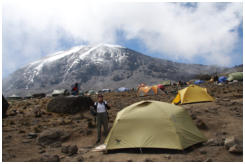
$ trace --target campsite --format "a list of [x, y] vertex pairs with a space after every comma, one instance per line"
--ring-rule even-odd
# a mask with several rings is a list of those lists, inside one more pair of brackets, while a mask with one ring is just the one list
[[[167, 93], [150, 88], [145, 88], [139, 93], [135, 90], [128, 90], [122, 87], [120, 92], [103, 92], [104, 98], [111, 106], [109, 112], [109, 128], [112, 129], [110, 133], [107, 142], [104, 135], [100, 144], [95, 144], [96, 138], [96, 127], [93, 116], [89, 113], [89, 105], [94, 104], [88, 99], [97, 100], [97, 95], [91, 90], [85, 101], [80, 100], [76, 105], [80, 107], [77, 112], [73, 110], [68, 112], [60, 106], [58, 99], [72, 108], [73, 104], [66, 103], [67, 99], [62, 96], [48, 97], [39, 97], [19, 100], [18, 97], [8, 100], [9, 106], [7, 113], [7, 117], [3, 119], [2, 135], [3, 143], [3, 148], [2, 157], [4, 162], [25, 161], [83, 162], [152, 162], [156, 161], [177, 162], [241, 162], [243, 159], [242, 151], [243, 139], [243, 83], [239, 81], [232, 83], [224, 83], [219, 85], [215, 83], [203, 83], [196, 87], [206, 88], [199, 91], [186, 91], [189, 86], [164, 86]], [[129, 147], [124, 145], [125, 149], [115, 149], [118, 145], [112, 142], [107, 151], [97, 151], [96, 147], [99, 146], [103, 147], [104, 140], [109, 146], [110, 141], [110, 137], [116, 137], [123, 136], [122, 141], [127, 140], [138, 147], [136, 148]], [[170, 132], [179, 127], [184, 130], [177, 134], [185, 137], [180, 141], [187, 146], [179, 147], [178, 140], [174, 141], [173, 144], [169, 144], [175, 136]], [[169, 122], [168, 113], [166, 116], [166, 111], [176, 117], [170, 117], [173, 121], [178, 123], [178, 118], [186, 118], [185, 125], [178, 124], [178, 127]], [[183, 90], [191, 96], [180, 100], [179, 98], [180, 103], [173, 105], [173, 100], [178, 99], [178, 93], [182, 94]], [[200, 93], [204, 94], [203, 101], [195, 102], [188, 101], [193, 94], [195, 95], [192, 99], [197, 98]], [[193, 134], [201, 137], [191, 141], [185, 140], [192, 136], [184, 128], [195, 131]], [[157, 121], [145, 120], [151, 118], [160, 118], [160, 112], [165, 112], [163, 121]], [[118, 124], [118, 120], [122, 117], [126, 118], [127, 115], [126, 123]], [[144, 136], [158, 136], [149, 139], [149, 145], [144, 140]], [[148, 95], [143, 94], [146, 89], [150, 91]], [[63, 113], [59, 113], [55, 110], [63, 111]], [[120, 127], [125, 130], [123, 133], [120, 129]], [[181, 112], [182, 117], [177, 117]]]

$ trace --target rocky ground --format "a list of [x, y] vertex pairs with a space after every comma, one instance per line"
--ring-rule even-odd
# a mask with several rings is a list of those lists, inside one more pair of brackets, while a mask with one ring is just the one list
[[[96, 130], [94, 120], [88, 111], [84, 111], [73, 115], [52, 113], [46, 110], [48, 102], [53, 98], [32, 99], [17, 101], [10, 101], [10, 106], [7, 112], [8, 117], [3, 119], [2, 124], [2, 157], [3, 161], [17, 161], [21, 162], [28, 161], [96, 161], [156, 161], [227, 161], [234, 162], [243, 160], [242, 148], [243, 128], [243, 86], [241, 81], [237, 83], [221, 85], [208, 84], [202, 85], [208, 88], [208, 92], [215, 98], [214, 102], [197, 103], [180, 105], [187, 110], [195, 123], [208, 139], [206, 143], [196, 145], [184, 151], [180, 151], [151, 149], [143, 150], [142, 153], [137, 150], [123, 150], [107, 153], [90, 151], [95, 147], [96, 135]], [[111, 127], [118, 111], [131, 104], [143, 100], [157, 100], [167, 102], [171, 102], [176, 95], [177, 88], [173, 87], [167, 87], [169, 95], [160, 95], [141, 97], [137, 97], [135, 92], [115, 93], [109, 93], [105, 94], [104, 99], [108, 101], [112, 107], [109, 111], [110, 120], [109, 127]], [[91, 99], [96, 100], [95, 95]]]

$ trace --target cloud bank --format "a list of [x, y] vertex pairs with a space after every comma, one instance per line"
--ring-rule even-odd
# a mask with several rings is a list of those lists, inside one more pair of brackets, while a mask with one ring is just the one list
[[181, 59], [194, 62], [197, 58], [205, 60], [207, 64], [228, 65], [232, 63], [235, 54], [231, 54], [237, 44], [241, 43], [241, 36], [239, 36], [238, 29], [242, 22], [242, 3], [197, 3], [191, 4], [187, 3], [120, 3], [84, 2], [73, 0], [62, 1], [54, 0], [50, 1], [44, 0], [40, 1], [12, 0], [5, 0], [3, 3], [3, 72], [6, 74], [13, 71], [17, 68], [46, 55], [61, 49], [67, 44], [80, 44], [84, 43], [88, 44], [107, 43], [115, 44], [119, 41], [118, 31], [123, 31], [123, 36], [125, 40], [136, 39], [140, 39], [149, 52], [162, 54], [162, 56], [177, 61]]

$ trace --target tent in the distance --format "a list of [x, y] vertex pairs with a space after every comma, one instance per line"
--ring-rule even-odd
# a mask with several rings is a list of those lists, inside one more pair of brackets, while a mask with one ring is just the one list
[[159, 84], [157, 85], [159, 89], [164, 90], [165, 88], [165, 86], [161, 84]]
[[201, 102], [214, 101], [214, 99], [207, 93], [207, 89], [196, 85], [191, 85], [181, 90], [179, 90], [177, 95], [173, 101], [172, 100], [172, 104], [177, 104], [179, 103], [184, 104], [188, 103]]
[[166, 80], [161, 83], [161, 84], [165, 86], [170, 86], [172, 82], [170, 81], [172, 80]]
[[218, 82], [221, 83], [225, 83], [227, 81], [227, 77], [223, 76], [221, 76], [220, 78], [219, 76]]
[[116, 90], [119, 92], [123, 92], [131, 90], [129, 88], [121, 87]]
[[203, 142], [207, 140], [205, 136], [198, 129], [193, 122], [187, 111], [181, 107], [171, 104], [163, 102], [157, 101], [140, 101], [125, 108], [120, 111], [117, 115], [113, 125], [105, 141], [106, 149], [108, 150], [128, 148], [152, 148], [173, 149], [182, 150], [186, 148], [195, 144]]
[[196, 84], [198, 84], [196, 85], [201, 84], [205, 82], [202, 80], [197, 80], [193, 83]]
[[21, 100], [23, 98], [15, 94], [12, 95], [6, 98], [8, 100]]
[[89, 95], [95, 95], [96, 93], [97, 92], [93, 90], [89, 90], [87, 94], [87, 95], [91, 96]]
[[58, 89], [60, 90], [57, 89], [55, 90], [53, 90], [52, 95], [53, 97], [61, 95], [69, 95], [69, 91], [66, 89]]
[[138, 90], [137, 95], [140, 96], [147, 96], [151, 95], [164, 94], [164, 92], [156, 85], [154, 86], [150, 86], [140, 87]]
[[243, 72], [233, 72], [235, 73], [231, 73], [228, 75], [228, 79], [226, 80], [230, 81], [235, 80], [242, 81], [243, 79]]

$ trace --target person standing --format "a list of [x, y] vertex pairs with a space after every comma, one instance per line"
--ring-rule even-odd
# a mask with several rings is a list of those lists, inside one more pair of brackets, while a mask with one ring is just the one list
[[96, 114], [96, 118], [97, 134], [97, 139], [96, 143], [99, 143], [101, 138], [101, 127], [103, 124], [104, 134], [107, 135], [108, 131], [108, 114], [107, 110], [111, 109], [110, 108], [110, 107], [107, 103], [107, 102], [103, 100], [103, 96], [104, 95], [100, 94], [98, 96], [98, 102], [95, 102], [94, 107]]
[[76, 84], [73, 86], [71, 91], [72, 95], [78, 95], [79, 93], [78, 83], [74, 83]]

